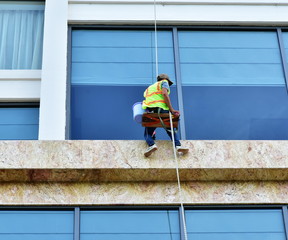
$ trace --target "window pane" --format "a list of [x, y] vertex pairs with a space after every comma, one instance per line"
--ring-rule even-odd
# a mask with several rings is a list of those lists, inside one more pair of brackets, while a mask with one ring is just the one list
[[262, 140], [283, 140], [288, 139], [288, 114], [287, 95], [281, 62], [280, 54], [276, 32], [228, 31], [180, 31], [179, 36], [181, 73], [183, 86], [183, 96], [187, 139], [230, 140]]
[[[155, 58], [154, 35], [154, 31], [132, 31], [110, 30], [74, 30], [72, 34], [72, 85], [78, 84], [85, 85], [89, 84], [102, 85], [140, 85], [145, 86], [151, 84], [156, 75], [155, 70]], [[166, 73], [172, 77], [174, 76], [174, 62], [172, 42], [172, 36], [171, 32], [158, 32], [158, 40], [159, 70]]]
[[240, 240], [244, 239], [251, 240], [286, 240], [285, 236], [283, 218], [281, 210], [195, 210], [191, 211], [186, 211], [186, 216], [188, 239], [195, 240]]
[[38, 139], [39, 119], [39, 107], [35, 108], [0, 108], [0, 140], [34, 140]]
[[[121, 140], [138, 139], [143, 139], [144, 130], [140, 125], [133, 121], [132, 107], [134, 103], [144, 100], [143, 94], [147, 86], [156, 81], [155, 64], [154, 31], [112, 30], [73, 30], [72, 35], [72, 75], [71, 80], [72, 84], [71, 99], [71, 139], [117, 139]], [[172, 37], [172, 33], [167, 31], [159, 31], [158, 36], [159, 71], [170, 75], [171, 79], [175, 79]], [[157, 139], [168, 139], [165, 132], [159, 129], [157, 135]], [[174, 86], [171, 91], [172, 102], [177, 106], [176, 97], [176, 89]]]
[[22, 3], [14, 4], [10, 2], [12, 4], [6, 4], [0, 3], [0, 69], [41, 69], [42, 61], [43, 31], [44, 17], [44, 5]]
[[178, 211], [81, 211], [81, 240], [96, 240], [100, 239], [111, 240], [132, 240], [136, 239], [143, 240], [180, 240], [179, 225]]
[[73, 240], [73, 212], [61, 211], [58, 212], [54, 211], [0, 211], [0, 239], [11, 240]]

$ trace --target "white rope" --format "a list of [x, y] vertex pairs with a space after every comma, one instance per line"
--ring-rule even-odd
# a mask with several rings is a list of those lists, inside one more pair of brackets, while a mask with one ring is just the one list
[[[174, 155], [174, 157], [176, 165], [176, 170], [177, 180], [178, 186], [179, 198], [181, 209], [181, 214], [183, 226], [184, 236], [184, 240], [188, 240], [187, 234], [185, 217], [184, 210], [183, 201], [182, 192], [179, 174], [179, 170], [178, 161], [175, 144], [174, 131], [173, 127], [172, 116], [171, 112], [169, 112], [170, 123], [171, 129], [172, 140]], [[159, 74], [158, 67], [158, 46], [157, 27], [157, 17], [156, 0], [154, 0], [154, 28], [155, 52], [155, 59], [156, 75], [156, 79]]]
[[170, 111], [169, 114], [170, 124], [172, 139], [173, 148], [175, 163], [176, 167], [176, 171], [178, 187], [179, 198], [181, 209], [181, 214], [183, 225], [184, 235], [184, 239], [187, 240], [188, 240], [187, 233], [185, 217], [184, 211], [183, 200], [181, 185], [180, 181], [179, 170], [178, 160], [177, 155], [175, 143], [174, 132], [173, 124], [172, 119], [172, 115]]
[[156, 0], [154, 0], [154, 29], [155, 27], [154, 31], [154, 35], [155, 47], [155, 58], [156, 74], [156, 79], [159, 74], [158, 67], [158, 45], [157, 28], [157, 13], [156, 4]]

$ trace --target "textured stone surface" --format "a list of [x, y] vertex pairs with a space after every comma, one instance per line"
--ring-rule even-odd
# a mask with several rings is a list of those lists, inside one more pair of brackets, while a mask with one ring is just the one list
[[[159, 150], [149, 158], [142, 157], [146, 147], [144, 141], [0, 141], [0, 204], [5, 205], [159, 205], [179, 205], [179, 192], [177, 181], [174, 157], [171, 142], [158, 141]], [[288, 204], [288, 141], [183, 141], [183, 144], [190, 148], [190, 154], [178, 157], [183, 203], [200, 205], [219, 204]]]
[[[175, 168], [173, 150], [170, 142], [164, 141], [158, 141], [159, 150], [149, 158], [144, 158], [143, 153], [146, 147], [144, 141], [88, 141], [85, 140], [81, 141], [0, 141], [0, 168], [64, 168], [149, 168]], [[185, 168], [224, 168], [233, 168], [237, 167], [246, 168], [257, 168], [261, 167], [268, 168], [286, 168], [288, 165], [288, 141], [182, 141], [183, 145], [188, 146], [191, 152], [187, 155], [181, 157], [180, 167]]]
[[[159, 181], [172, 182], [177, 180], [176, 169], [5, 169], [0, 170], [0, 182], [78, 182], [136, 182]], [[261, 169], [263, 168], [255, 169], [181, 169], [179, 171], [181, 181], [276, 181], [284, 181], [288, 180], [288, 173], [287, 169]]]
[[[0, 181], [100, 181], [175, 181], [176, 177], [174, 154], [170, 141], [158, 141], [159, 150], [148, 159], [142, 155], [146, 147], [144, 141], [0, 141]], [[288, 180], [288, 141], [183, 141], [184, 145], [190, 148], [190, 154], [178, 158], [181, 180], [189, 181], [258, 180]]]
[[[167, 182], [123, 183], [89, 183], [19, 183], [15, 184], [11, 183], [4, 183], [0, 185], [0, 192], [1, 196], [0, 201], [0, 205], [159, 205], [175, 205], [179, 204], [179, 193], [177, 183]], [[273, 182], [267, 181], [265, 182], [187, 182], [181, 184], [182, 195], [184, 204], [195, 204], [199, 205], [220, 204], [288, 204], [288, 182]]]

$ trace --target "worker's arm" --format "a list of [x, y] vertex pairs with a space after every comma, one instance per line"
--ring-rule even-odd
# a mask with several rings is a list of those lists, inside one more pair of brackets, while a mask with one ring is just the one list
[[165, 102], [169, 108], [170, 112], [174, 115], [180, 115], [180, 112], [178, 110], [174, 110], [172, 106], [168, 92], [168, 90], [167, 89], [163, 87], [162, 90], [162, 94], [164, 97]]

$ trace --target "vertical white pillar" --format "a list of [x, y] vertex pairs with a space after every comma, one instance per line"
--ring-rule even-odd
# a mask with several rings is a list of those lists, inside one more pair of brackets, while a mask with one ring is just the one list
[[41, 82], [40, 105], [39, 134], [39, 140], [65, 140], [66, 111], [66, 92], [67, 70], [67, 34], [68, 28], [67, 24], [68, 8], [68, 0], [46, 0], [45, 5], [44, 37], [43, 48], [43, 58]]

